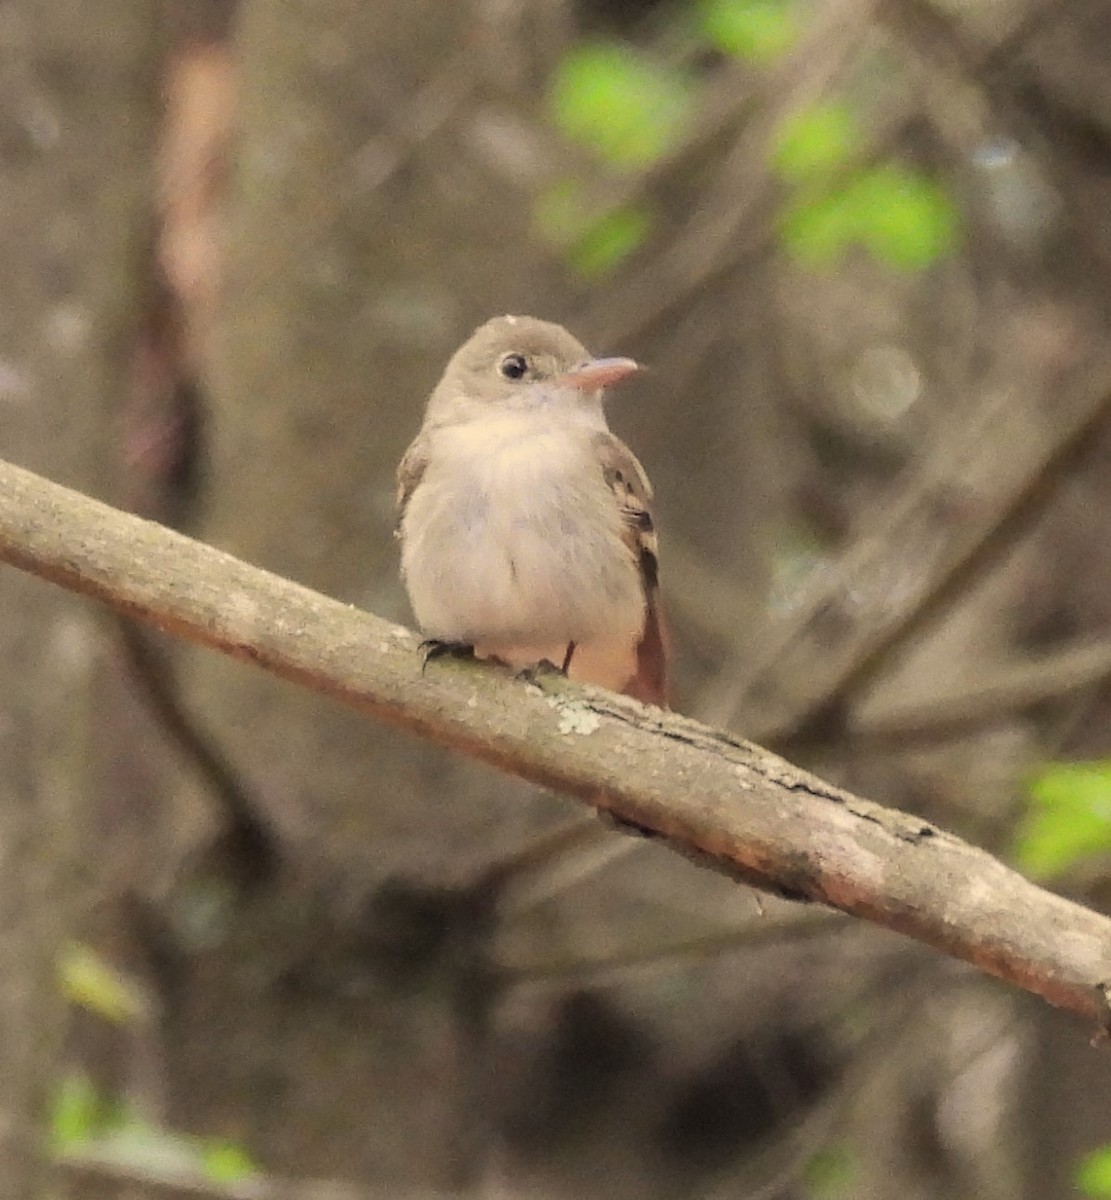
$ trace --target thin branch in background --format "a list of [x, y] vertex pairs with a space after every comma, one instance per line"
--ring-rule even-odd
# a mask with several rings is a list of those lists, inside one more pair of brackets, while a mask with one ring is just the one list
[[1106, 418], [1111, 396], [1106, 387], [1111, 368], [1103, 364], [1066, 386], [987, 395], [973, 414], [957, 413], [938, 437], [932, 452], [897, 488], [895, 501], [822, 576], [799, 607], [777, 628], [765, 632], [746, 672], [727, 681], [707, 708], [711, 720], [740, 725], [764, 740], [788, 739], [829, 712], [846, 707], [849, 697], [871, 682], [894, 648], [912, 636], [976, 571], [984, 569], [1012, 541], [1018, 525], [1030, 519], [1050, 499], [1093, 429]]
[[685, 962], [702, 962], [761, 945], [784, 944], [824, 937], [848, 927], [844, 914], [827, 909], [791, 907], [771, 916], [752, 921], [746, 926], [670, 943], [636, 946], [626, 950], [611, 951], [604, 955], [525, 960], [498, 959], [499, 970], [509, 986], [540, 985], [586, 980], [603, 986], [639, 973]]
[[707, 563], [705, 556], [680, 536], [669, 532], [666, 545], [666, 598], [668, 608], [684, 619], [700, 633], [711, 639], [733, 659], [746, 649], [749, 633], [741, 616], [752, 611], [753, 600]]
[[612, 827], [593, 815], [572, 820], [526, 842], [487, 866], [480, 873], [471, 888], [478, 893], [494, 892], [501, 917], [507, 918], [554, 898], [637, 848], [640, 844], [635, 839], [615, 837]]
[[1003, 667], [960, 688], [910, 704], [891, 703], [875, 711], [864, 710], [854, 715], [843, 732], [854, 752], [897, 751], [925, 743], [967, 736], [1007, 719], [1020, 712], [1101, 684], [1111, 678], [1111, 640], [1085, 638], [1043, 655]]
[[360, 182], [365, 188], [380, 189], [406, 165], [421, 146], [452, 121], [472, 97], [477, 87], [475, 72], [471, 68], [468, 51], [443, 64], [424, 87], [417, 91], [391, 122], [390, 127], [367, 141], [355, 154], [353, 165]]
[[162, 731], [170, 738], [201, 777], [211, 800], [217, 806], [222, 826], [217, 835], [218, 849], [226, 851], [226, 860], [241, 882], [251, 886], [271, 879], [278, 864], [278, 849], [275, 837], [263, 818], [261, 803], [218, 742], [180, 702], [170, 659], [152, 642], [150, 633], [127, 620], [117, 621], [121, 645], [133, 679]]
[[841, 1077], [817, 1103], [763, 1151], [745, 1160], [739, 1170], [732, 1169], [707, 1192], [702, 1193], [701, 1200], [730, 1200], [741, 1195], [747, 1200], [775, 1200], [790, 1184], [798, 1181], [816, 1152], [831, 1142], [837, 1122], [853, 1099], [863, 1091], [868, 1081], [893, 1055], [899, 1042], [913, 1025], [912, 1016], [921, 1008], [925, 988], [937, 989], [937, 972], [921, 961], [905, 967], [899, 992], [892, 993], [881, 976], [872, 978], [860, 989], [851, 1003], [851, 1009], [859, 1014], [870, 995], [883, 988], [884, 1006], [876, 1022], [857, 1034], [842, 1068]]

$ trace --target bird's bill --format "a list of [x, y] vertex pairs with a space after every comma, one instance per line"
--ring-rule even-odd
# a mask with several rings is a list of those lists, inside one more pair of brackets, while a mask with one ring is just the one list
[[593, 359], [556, 378], [553, 382], [562, 385], [573, 387], [585, 392], [597, 391], [619, 382], [638, 370], [640, 365], [630, 358], [610, 357]]

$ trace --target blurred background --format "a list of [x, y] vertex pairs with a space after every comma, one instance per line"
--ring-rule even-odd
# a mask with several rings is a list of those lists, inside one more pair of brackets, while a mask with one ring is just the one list
[[[450, 352], [490, 314], [522, 312], [564, 322], [596, 353], [634, 355], [651, 369], [609, 399], [611, 425], [640, 455], [656, 487], [664, 594], [676, 637], [676, 708], [733, 729], [870, 798], [924, 815], [1094, 907], [1111, 905], [1111, 636], [1111, 348], [1111, 4], [1090, 0], [98, 0], [8, 0], [0, 10], [0, 432], [4, 456], [380, 615], [409, 623], [393, 539], [394, 469]], [[51, 1193], [85, 1197], [322, 1196], [300, 1180], [333, 1181], [331, 1196], [990, 1200], [1111, 1195], [1111, 1060], [1079, 1023], [906, 940], [822, 910], [760, 897], [664, 851], [581, 818], [581, 808], [372, 723], [248, 668], [138, 629], [8, 570], [3, 573], [0, 837], [0, 1172], [12, 1196], [39, 1195], [35, 1113], [70, 1163]]]

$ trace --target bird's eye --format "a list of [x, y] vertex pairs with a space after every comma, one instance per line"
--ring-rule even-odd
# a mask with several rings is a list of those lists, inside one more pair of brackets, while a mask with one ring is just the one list
[[528, 362], [524, 356], [516, 353], [506, 355], [500, 362], [499, 367], [500, 373], [506, 378], [512, 380], [521, 380], [528, 371]]

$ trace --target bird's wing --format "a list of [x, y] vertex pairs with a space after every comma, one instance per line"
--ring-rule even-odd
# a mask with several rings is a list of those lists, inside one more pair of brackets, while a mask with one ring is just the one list
[[398, 466], [397, 473], [397, 530], [399, 534], [409, 499], [422, 478], [427, 467], [428, 457], [426, 442], [422, 435], [418, 435], [407, 449]]
[[659, 600], [658, 538], [652, 511], [652, 488], [643, 467], [629, 448], [609, 432], [599, 435], [597, 446], [605, 480], [613, 492], [624, 521], [625, 538], [639, 566], [646, 600], [645, 626], [637, 648], [637, 674], [624, 690], [635, 697], [663, 707], [667, 705], [667, 637]]
[[658, 540], [651, 508], [652, 489], [642, 466], [630, 450], [614, 435], [606, 433], [598, 435], [597, 446], [605, 480], [613, 492], [624, 521], [626, 542], [640, 563], [645, 576], [646, 586], [657, 587]]

